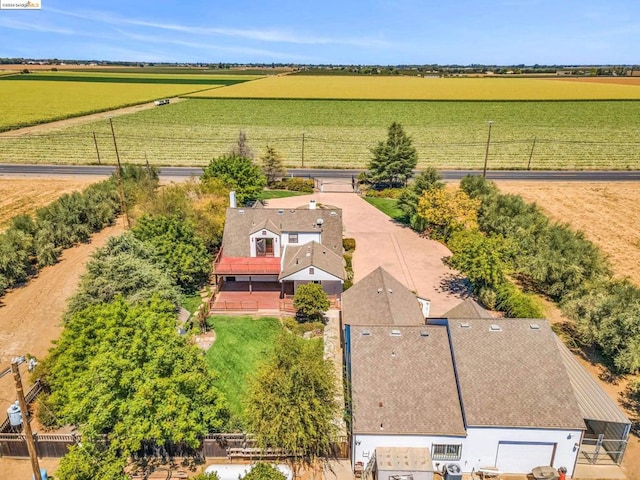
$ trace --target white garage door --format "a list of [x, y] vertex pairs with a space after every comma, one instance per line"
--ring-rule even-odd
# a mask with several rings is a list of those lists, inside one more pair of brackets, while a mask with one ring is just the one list
[[498, 448], [496, 467], [501, 471], [505, 473], [530, 473], [533, 468], [539, 466], [551, 466], [555, 444], [551, 443], [531, 443], [509, 442], [500, 442]]

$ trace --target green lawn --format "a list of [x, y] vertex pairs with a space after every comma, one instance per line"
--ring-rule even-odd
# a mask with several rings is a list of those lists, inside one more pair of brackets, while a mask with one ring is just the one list
[[277, 198], [293, 197], [294, 196], [307, 195], [307, 193], [285, 190], [265, 190], [259, 195], [259, 200], [265, 200]]
[[183, 296], [182, 301], [182, 307], [184, 308], [192, 314], [195, 312], [198, 307], [202, 302], [202, 300], [199, 293], [195, 293], [197, 294], [187, 295]]
[[374, 198], [364, 197], [365, 202], [366, 201], [390, 217], [397, 221], [401, 223], [407, 224], [408, 221], [403, 211], [397, 206], [398, 200], [389, 198]]
[[279, 319], [268, 317], [256, 319], [248, 316], [237, 317], [221, 316], [216, 316], [208, 318], [208, 323], [214, 328], [216, 335], [216, 340], [213, 346], [207, 351], [206, 362], [211, 369], [216, 372], [217, 377], [216, 384], [227, 398], [231, 412], [235, 416], [241, 416], [243, 409], [243, 402], [247, 389], [247, 381], [260, 363], [271, 351], [275, 337], [283, 330]]

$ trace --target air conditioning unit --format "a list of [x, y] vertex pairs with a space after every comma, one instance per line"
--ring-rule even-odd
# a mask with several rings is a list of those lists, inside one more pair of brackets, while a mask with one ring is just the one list
[[444, 466], [444, 480], [462, 480], [462, 471], [460, 465], [453, 463], [449, 463]]

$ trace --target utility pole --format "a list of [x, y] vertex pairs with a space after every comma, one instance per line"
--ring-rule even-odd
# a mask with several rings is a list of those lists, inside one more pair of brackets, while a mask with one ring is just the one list
[[305, 134], [303, 131], [302, 136], [301, 157], [301, 167], [304, 168], [304, 158], [305, 140]]
[[112, 117], [109, 117], [110, 127], [111, 127], [112, 135], [116, 156], [117, 161], [116, 176], [118, 191], [120, 199], [121, 206], [124, 216], [125, 228], [128, 229], [130, 228], [130, 224], [128, 214], [127, 212], [126, 199], [123, 187], [121, 173], [121, 166], [115, 133], [112, 121]]
[[23, 387], [19, 370], [19, 366], [23, 359], [21, 358], [13, 358], [11, 365], [11, 369], [13, 373], [17, 396], [23, 416], [22, 421], [28, 450], [35, 480], [42, 480], [33, 434], [29, 423], [27, 405], [24, 396]]
[[489, 152], [490, 142], [491, 135], [492, 121], [489, 121], [488, 124], [489, 126], [488, 131], [488, 135], [486, 147], [486, 148], [483, 171], [483, 178], [486, 178], [487, 165]]
[[531, 148], [530, 155], [528, 161], [527, 170], [530, 170], [532, 159], [533, 154], [536, 143], [536, 137], [534, 137]]
[[98, 145], [96, 137], [95, 131], [93, 131], [93, 138], [97, 156], [98, 163], [100, 166], [101, 162]]

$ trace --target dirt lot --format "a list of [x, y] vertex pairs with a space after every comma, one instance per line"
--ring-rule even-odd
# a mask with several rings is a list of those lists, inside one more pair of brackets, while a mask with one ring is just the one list
[[91, 184], [102, 179], [91, 177], [77, 177], [70, 179], [14, 178], [0, 177], [0, 230], [2, 230], [13, 216], [24, 213], [31, 213], [37, 208], [48, 204], [64, 194], [82, 190]]
[[608, 255], [615, 273], [620, 276], [627, 276], [639, 286], [640, 284], [640, 184], [635, 182], [599, 183], [568, 182], [564, 183], [552, 182], [513, 182], [499, 181], [497, 184], [502, 192], [518, 194], [528, 201], [534, 201], [553, 219], [568, 223], [574, 228], [582, 231]]

